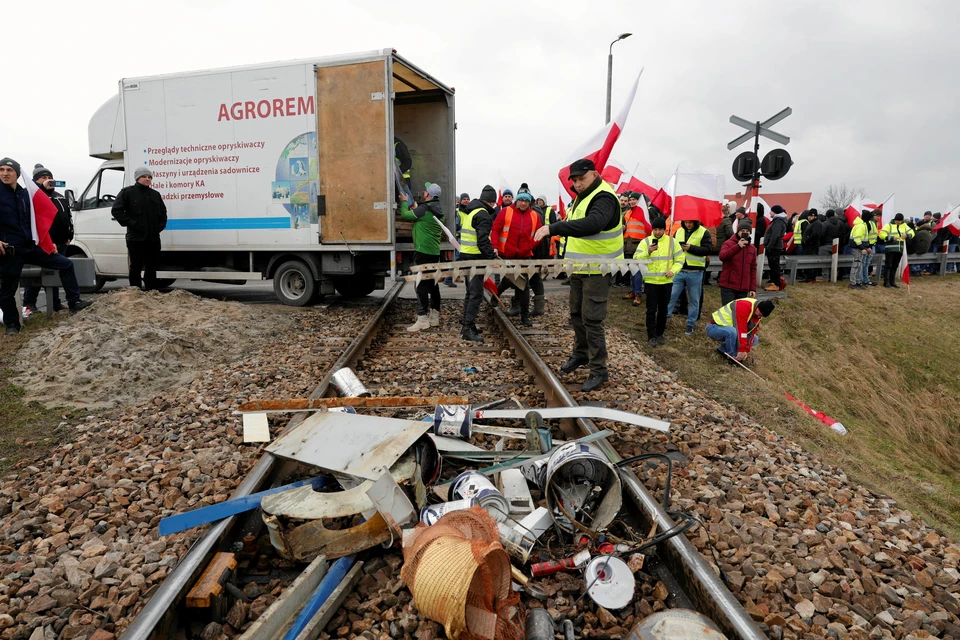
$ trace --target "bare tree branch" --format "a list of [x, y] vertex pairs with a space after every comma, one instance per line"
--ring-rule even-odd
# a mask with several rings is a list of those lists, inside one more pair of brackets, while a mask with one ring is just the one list
[[851, 188], [843, 183], [838, 184], [832, 184], [827, 187], [825, 193], [817, 200], [821, 210], [833, 209], [838, 212], [845, 210], [854, 200], [865, 197], [865, 189], [861, 187]]

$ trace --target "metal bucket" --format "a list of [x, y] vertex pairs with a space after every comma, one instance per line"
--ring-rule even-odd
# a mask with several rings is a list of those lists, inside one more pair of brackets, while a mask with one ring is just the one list
[[434, 435], [456, 438], [463, 440], [469, 440], [472, 434], [472, 425], [473, 413], [469, 405], [438, 405], [435, 410], [434, 421]]
[[477, 499], [464, 499], [449, 502], [424, 506], [420, 513], [420, 521], [425, 525], [430, 526], [436, 523], [442, 516], [454, 511], [465, 510], [478, 505]]
[[340, 369], [333, 373], [331, 382], [335, 388], [342, 397], [369, 397], [371, 394], [351, 369], [346, 367]]
[[[589, 510], [590, 518], [582, 524], [596, 531], [601, 531], [611, 524], [622, 506], [622, 482], [617, 468], [594, 445], [572, 442], [563, 445], [554, 451], [546, 465], [541, 487], [554, 522], [567, 532], [575, 532], [575, 528], [562, 513], [558, 506], [558, 501], [567, 512], [574, 516], [585, 506], [592, 503]], [[600, 496], [593, 496], [594, 487], [600, 486]]]
[[456, 477], [451, 485], [450, 496], [459, 499], [465, 499], [476, 498], [479, 505], [483, 508], [498, 522], [506, 522], [509, 515], [509, 504], [505, 497], [501, 494], [487, 477], [477, 471], [465, 471]]

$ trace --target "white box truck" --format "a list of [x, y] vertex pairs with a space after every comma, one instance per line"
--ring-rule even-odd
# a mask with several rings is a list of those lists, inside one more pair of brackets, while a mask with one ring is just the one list
[[401, 267], [403, 252], [412, 253], [408, 226], [397, 222], [395, 191], [395, 135], [407, 145], [413, 160], [412, 183], [416, 194], [426, 180], [441, 184], [448, 228], [453, 229], [456, 196], [454, 91], [389, 49], [366, 53], [120, 80], [119, 91], [94, 114], [89, 125], [89, 155], [105, 160], [82, 194], [72, 198], [76, 234], [70, 252], [95, 260], [98, 286], [129, 273], [123, 228], [111, 217], [111, 206], [119, 189], [132, 183], [135, 169], [148, 166], [154, 174], [153, 187], [164, 197], [168, 214], [158, 277], [167, 286], [179, 278], [234, 283], [272, 279], [277, 297], [285, 304], [302, 306], [335, 291], [346, 296], [368, 295]]

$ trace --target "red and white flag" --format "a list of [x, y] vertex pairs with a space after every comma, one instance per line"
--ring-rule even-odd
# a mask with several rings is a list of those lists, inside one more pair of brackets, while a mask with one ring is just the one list
[[657, 194], [658, 190], [649, 184], [643, 181], [634, 175], [630, 175], [625, 184], [625, 188], [640, 193], [645, 196], [647, 200], [650, 200]]
[[711, 174], [687, 173], [678, 173], [674, 182], [673, 205], [673, 221], [694, 220], [699, 221], [704, 227], [713, 227], [719, 224], [722, 219], [721, 203], [723, 198], [722, 176]]
[[935, 231], [945, 227], [955, 236], [960, 236], [960, 206], [952, 209], [946, 214], [942, 216], [940, 220], [934, 228]]
[[910, 283], [910, 270], [908, 260], [908, 252], [905, 250], [901, 252], [901, 258], [899, 266], [900, 278], [903, 283], [909, 285]]
[[675, 172], [654, 195], [651, 199], [650, 203], [654, 206], [656, 206], [664, 217], [669, 218], [672, 213], [673, 195], [677, 177]]
[[616, 189], [617, 193], [621, 193], [621, 185], [626, 189], [626, 185], [621, 183], [629, 179], [629, 175], [625, 167], [617, 160], [610, 158], [607, 163], [606, 167], [601, 171], [601, 178]]
[[558, 198], [557, 212], [561, 220], [566, 220], [566, 211], [564, 202], [564, 198], [567, 194], [565, 192], [561, 192], [560, 196]]
[[849, 225], [852, 228], [855, 223], [856, 219], [860, 217], [861, 211], [864, 207], [862, 199], [858, 197], [843, 211]]
[[41, 191], [34, 181], [24, 176], [25, 187], [29, 195], [32, 239], [47, 255], [56, 252], [56, 247], [49, 235], [49, 231], [58, 211], [57, 207], [47, 195]]
[[564, 167], [559, 170], [558, 175], [561, 185], [571, 197], [577, 197], [569, 180], [569, 166], [573, 161], [584, 158], [592, 160], [598, 171], [602, 173], [606, 167], [614, 146], [621, 134], [626, 122], [632, 105], [636, 96], [638, 86], [643, 70], [641, 69], [623, 106], [615, 118], [596, 133], [573, 153]]

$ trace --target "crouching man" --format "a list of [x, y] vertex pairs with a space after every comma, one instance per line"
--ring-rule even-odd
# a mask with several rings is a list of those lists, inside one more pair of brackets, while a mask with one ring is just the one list
[[776, 306], [769, 300], [759, 302], [752, 298], [736, 299], [714, 313], [706, 328], [707, 337], [720, 343], [716, 350], [719, 354], [728, 356], [742, 362], [759, 340], [758, 333], [762, 318], [768, 317]]

